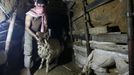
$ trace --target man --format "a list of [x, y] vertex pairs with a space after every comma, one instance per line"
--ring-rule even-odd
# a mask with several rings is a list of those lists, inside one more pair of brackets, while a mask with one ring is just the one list
[[29, 72], [30, 70], [30, 69], [32, 66], [33, 65], [31, 57], [32, 57], [33, 45], [32, 47], [33, 43], [32, 41], [35, 39], [38, 40], [36, 41], [40, 40], [40, 37], [36, 34], [39, 34], [44, 35], [44, 34], [47, 30], [47, 25], [46, 16], [45, 9], [46, 11], [45, 7], [46, 1], [44, 0], [36, 0], [34, 6], [35, 4], [35, 7], [31, 9], [31, 10], [26, 13], [25, 24], [25, 28], [24, 43], [24, 65]]

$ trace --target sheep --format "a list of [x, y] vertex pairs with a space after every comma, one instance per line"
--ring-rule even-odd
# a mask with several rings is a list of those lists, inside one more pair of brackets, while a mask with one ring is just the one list
[[41, 59], [41, 63], [39, 67], [39, 69], [41, 69], [43, 65], [44, 60], [46, 60], [46, 73], [48, 73], [49, 69], [49, 64], [53, 59], [58, 58], [60, 54], [62, 49], [61, 50], [60, 42], [56, 39], [51, 39], [53, 38], [49, 39], [47, 39], [49, 40], [45, 39], [42, 41], [37, 41], [38, 50], [38, 54]]
[[128, 63], [128, 58], [126, 54], [125, 54], [114, 52], [107, 51], [99, 49], [94, 49], [88, 57], [87, 61], [83, 68], [81, 73], [79, 73], [79, 75], [84, 74], [88, 75], [89, 72], [90, 74], [90, 69], [93, 69], [96, 75], [104, 75], [108, 72], [106, 72], [106, 67], [110, 66], [111, 65], [115, 64], [117, 69], [119, 73], [119, 75], [128, 75], [128, 71], [129, 73], [128, 69], [128, 65], [127, 61]]

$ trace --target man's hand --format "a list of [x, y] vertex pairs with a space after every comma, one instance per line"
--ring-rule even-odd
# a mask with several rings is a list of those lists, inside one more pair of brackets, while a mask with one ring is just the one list
[[50, 33], [48, 32], [37, 32], [36, 34], [39, 39], [48, 39], [50, 37]]
[[51, 29], [48, 29], [48, 36], [51, 37]]
[[44, 33], [40, 32], [37, 32], [36, 35], [37, 36], [36, 39], [38, 41], [43, 41], [45, 37], [44, 38]]
[[38, 38], [44, 38], [44, 33], [42, 32], [37, 32], [36, 34]]
[[35, 35], [35, 38], [38, 42], [40, 40], [37, 35], [36, 37]]

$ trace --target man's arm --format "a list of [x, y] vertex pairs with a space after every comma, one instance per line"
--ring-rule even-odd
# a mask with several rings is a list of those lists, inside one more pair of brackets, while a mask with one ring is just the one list
[[32, 22], [32, 17], [28, 15], [26, 15], [25, 22], [25, 30], [37, 40], [39, 40], [39, 39], [36, 35], [35, 33], [30, 30], [31, 20]]
[[45, 12], [44, 21], [45, 31], [46, 33], [48, 29], [47, 20], [47, 16]]
[[48, 37], [52, 36], [51, 35], [51, 29], [48, 28], [47, 17], [46, 13], [45, 12], [45, 17], [44, 21], [45, 27], [45, 31], [48, 32]]

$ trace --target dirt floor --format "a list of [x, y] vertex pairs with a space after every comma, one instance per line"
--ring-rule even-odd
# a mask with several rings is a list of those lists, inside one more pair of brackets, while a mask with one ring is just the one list
[[[81, 69], [73, 63], [71, 62], [69, 63], [68, 63], [64, 65], [60, 65], [51, 70], [48, 74], [46, 74], [45, 69], [46, 68], [43, 68], [39, 70], [38, 70], [33, 74], [36, 75], [81, 75], [79, 74], [81, 71]], [[111, 72], [106, 74], [101, 74], [102, 75], [118, 75], [118, 71], [116, 69], [112, 69], [108, 71]], [[25, 69], [22, 70], [23, 73], [20, 75], [27, 75], [27, 73]], [[92, 75], [96, 75], [94, 74], [89, 74]], [[28, 73], [28, 75], [29, 75], [29, 74]], [[100, 75], [100, 74], [99, 74], [99, 75]]]
[[[60, 65], [53, 69], [47, 74], [46, 74], [45, 69], [46, 68], [44, 68], [40, 70], [36, 71], [34, 75], [77, 75], [81, 72], [81, 69], [75, 64], [71, 62], [69, 63], [68, 63], [64, 65]], [[106, 74], [107, 75], [118, 75], [117, 70], [116, 69], [112, 69], [108, 71], [111, 72]]]
[[60, 65], [53, 69], [47, 74], [46, 74], [45, 69], [45, 68], [42, 69], [37, 71], [34, 75], [79, 75], [77, 74], [80, 72], [80, 68], [75, 65], [75, 64], [71, 62], [69, 63], [68, 63], [64, 65]]

